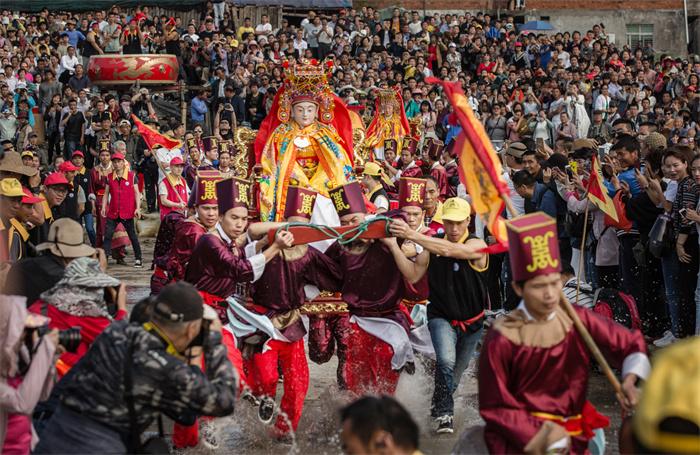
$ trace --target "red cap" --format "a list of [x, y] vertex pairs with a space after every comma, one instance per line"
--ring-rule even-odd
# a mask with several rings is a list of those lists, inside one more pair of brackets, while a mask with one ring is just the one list
[[77, 155], [78, 155], [84, 158], [84, 155], [81, 151], [77, 150], [72, 153], [71, 157], [73, 157]]
[[80, 168], [74, 165], [73, 165], [71, 161], [64, 161], [59, 167], [59, 171], [62, 172], [67, 172], [76, 171], [80, 170]]
[[237, 177], [233, 177], [216, 182], [216, 190], [219, 201], [219, 214], [222, 215], [234, 208], [240, 207], [248, 209], [250, 199], [251, 185], [249, 181]]
[[402, 177], [400, 178], [398, 200], [399, 208], [410, 206], [418, 207], [422, 209], [424, 204], [425, 191], [427, 180], [414, 178]]
[[175, 25], [176, 21], [175, 23], [175, 18], [173, 17], [172, 16], [169, 20], [168, 24], [171, 25]]
[[73, 186], [66, 178], [62, 172], [54, 172], [56, 173], [49, 174], [46, 178], [44, 182], [44, 186], [59, 185], [66, 185], [73, 189]]
[[521, 47], [523, 46], [522, 43], [518, 42], [516, 42], [514, 46], [517, 47]]
[[27, 204], [32, 204], [36, 203], [44, 201], [42, 200], [44, 199], [37, 197], [33, 196], [33, 194], [27, 188], [23, 188], [23, 193], [24, 191], [25, 195], [22, 199], [22, 203]]
[[329, 190], [329, 196], [332, 201], [337, 212], [340, 217], [353, 213], [367, 213], [367, 208], [365, 204], [362, 191], [359, 185], [358, 181], [352, 181]]
[[116, 160], [118, 159], [123, 160], [126, 158], [121, 154], [122, 153], [116, 152], [112, 155], [111, 160]]
[[518, 281], [528, 280], [538, 276], [561, 272], [561, 263], [557, 231], [556, 220], [543, 212], [537, 212], [506, 221], [509, 245], [509, 254], [513, 276], [513, 280]]
[[299, 186], [288, 185], [287, 196], [284, 213], [284, 218], [288, 218], [294, 216], [302, 216], [310, 220], [312, 215], [314, 204], [318, 193], [311, 189], [303, 188]]
[[584, 40], [591, 40], [586, 36], [585, 36], [581, 39]]
[[179, 157], [175, 157], [170, 161], [169, 165], [171, 166], [178, 165], [183, 165], [184, 167], [184, 163], [183, 160]]
[[215, 185], [217, 181], [221, 180], [222, 177], [220, 172], [216, 170], [207, 170], [203, 171], [199, 171], [197, 175], [197, 180], [195, 183], [196, 196], [193, 205], [218, 205], [219, 203], [217, 189]]

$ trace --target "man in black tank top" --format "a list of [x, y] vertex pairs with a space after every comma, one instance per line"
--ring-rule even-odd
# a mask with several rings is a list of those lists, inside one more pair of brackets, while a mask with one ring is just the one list
[[429, 328], [437, 360], [431, 415], [438, 420], [437, 433], [453, 433], [454, 394], [483, 331], [484, 312], [488, 303], [488, 294], [486, 282], [486, 272], [488, 268], [488, 254], [479, 251], [488, 246], [484, 241], [469, 233], [470, 205], [461, 198], [450, 198], [444, 202], [443, 210], [444, 234], [429, 237], [412, 230], [404, 221], [393, 220], [389, 230], [394, 236], [410, 240], [424, 248], [414, 263], [405, 258], [398, 247], [392, 248], [397, 264], [408, 281], [414, 284], [427, 273], [430, 291], [427, 308]]
[[187, 80], [181, 55], [181, 50], [180, 37], [176, 27], [175, 20], [172, 16], [164, 28], [164, 35], [166, 51], [167, 54], [176, 55], [179, 69], [179, 80]]

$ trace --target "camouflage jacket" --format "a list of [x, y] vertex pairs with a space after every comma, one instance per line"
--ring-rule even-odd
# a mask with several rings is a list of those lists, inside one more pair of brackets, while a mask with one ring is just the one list
[[203, 357], [209, 378], [198, 367], [189, 365], [183, 360], [167, 352], [167, 342], [155, 332], [150, 332], [140, 325], [118, 321], [113, 323], [96, 339], [87, 353], [70, 371], [70, 382], [66, 385], [62, 400], [64, 405], [106, 426], [124, 434], [130, 434], [130, 424], [124, 384], [124, 360], [130, 343], [134, 342], [132, 373], [134, 402], [139, 428], [145, 428], [159, 412], [178, 420], [177, 415], [198, 414], [217, 417], [233, 414], [239, 384], [237, 375], [228, 358], [226, 347], [222, 345], [222, 334], [215, 332], [209, 332], [209, 346]]

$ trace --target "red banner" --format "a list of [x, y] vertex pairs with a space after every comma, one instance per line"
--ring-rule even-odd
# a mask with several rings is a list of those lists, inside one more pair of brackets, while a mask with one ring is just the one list
[[168, 137], [158, 132], [152, 128], [146, 125], [133, 114], [132, 113], [132, 118], [139, 132], [144, 139], [150, 150], [153, 150], [157, 145], [171, 150], [182, 146], [182, 142], [176, 140]]

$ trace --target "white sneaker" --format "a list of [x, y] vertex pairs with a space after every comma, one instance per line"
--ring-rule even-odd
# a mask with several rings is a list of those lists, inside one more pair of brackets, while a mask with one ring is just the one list
[[657, 340], [652, 343], [657, 347], [665, 347], [670, 345], [680, 340], [671, 334], [669, 337], [665, 337], [661, 339]]
[[662, 337], [658, 339], [653, 341], [653, 343], [655, 346], [657, 342], [661, 342], [662, 340], [666, 340], [673, 336], [673, 334], [670, 330], [666, 330], [668, 331], [665, 331]]

